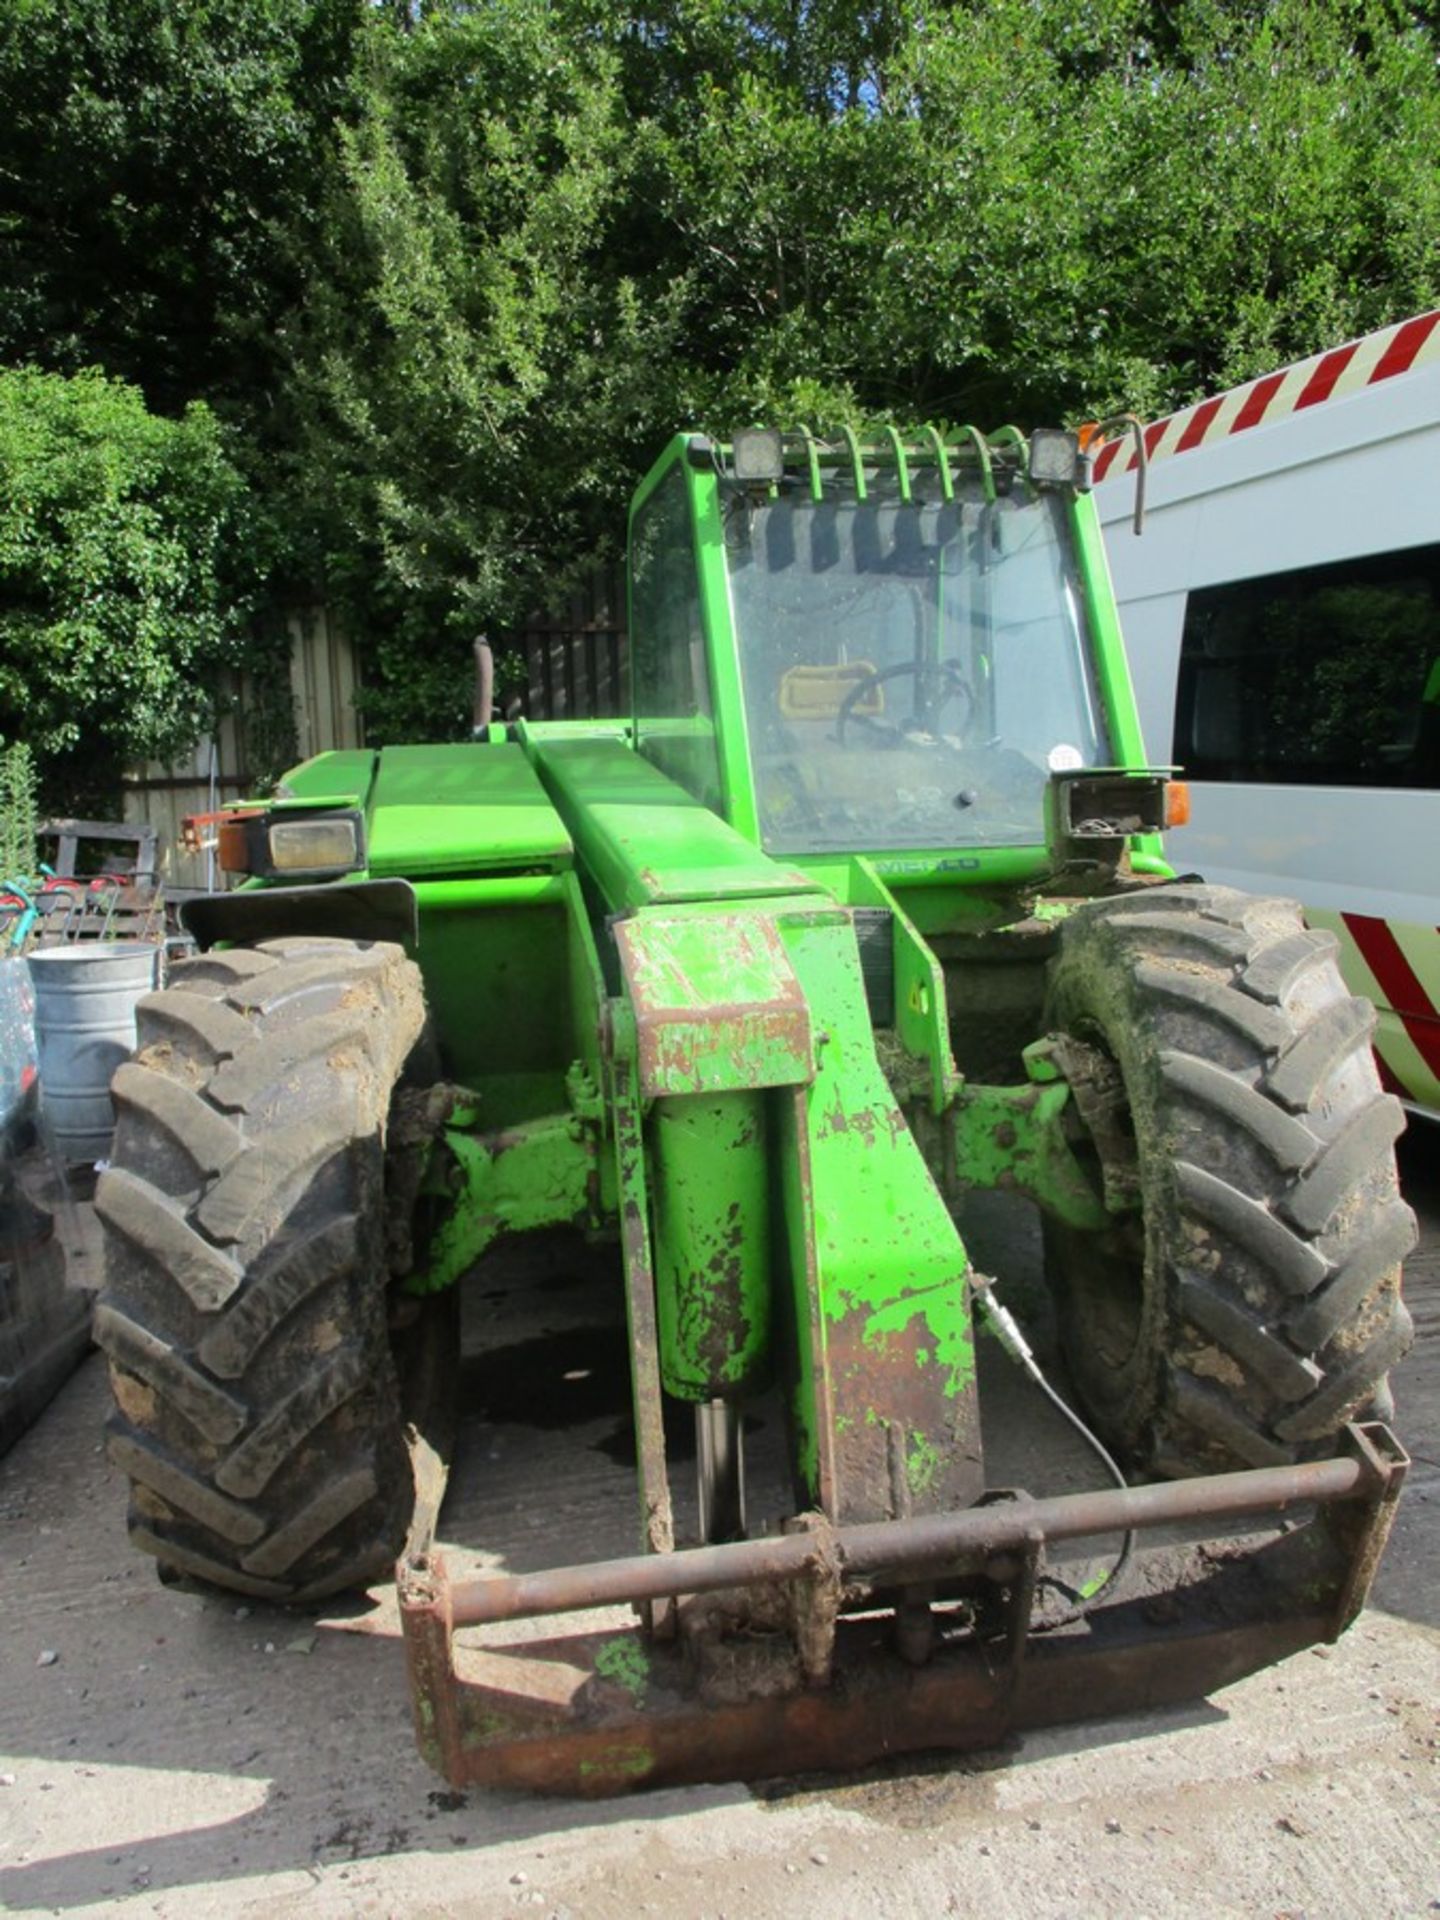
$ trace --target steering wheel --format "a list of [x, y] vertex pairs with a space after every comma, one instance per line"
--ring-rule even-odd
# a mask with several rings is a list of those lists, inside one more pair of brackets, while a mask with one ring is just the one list
[[[836, 741], [844, 747], [846, 723], [852, 720], [889, 746], [899, 746], [912, 736], [904, 724], [894, 725], [854, 711], [859, 702], [877, 687], [896, 678], [911, 677], [917, 681], [917, 730], [930, 731], [934, 716], [950, 699], [961, 698], [964, 704], [958, 730], [963, 732], [973, 716], [976, 696], [956, 665], [951, 661], [904, 661], [870, 673], [855, 682], [840, 705], [836, 719]], [[922, 689], [925, 682], [944, 682], [933, 702], [924, 699]]]

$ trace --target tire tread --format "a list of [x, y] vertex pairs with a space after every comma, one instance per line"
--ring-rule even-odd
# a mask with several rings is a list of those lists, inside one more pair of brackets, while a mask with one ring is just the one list
[[[118, 1405], [108, 1444], [132, 1483], [131, 1540], [179, 1574], [269, 1601], [308, 1601], [390, 1572], [414, 1502], [386, 1321], [383, 1216], [383, 1132], [391, 1091], [424, 1023], [418, 973], [396, 945], [295, 939], [205, 955], [174, 967], [171, 985], [140, 1008], [141, 1047], [116, 1086], [124, 1116], [114, 1164], [96, 1192], [107, 1241], [105, 1286], [96, 1309], [96, 1337], [112, 1364]], [[179, 1196], [159, 1183], [184, 1177], [177, 1147], [195, 1168], [194, 1192]]]
[[[1047, 1237], [1072, 1373], [1100, 1429], [1130, 1454], [1170, 1472], [1277, 1464], [1327, 1447], [1346, 1420], [1386, 1398], [1386, 1374], [1408, 1348], [1412, 1326], [1399, 1296], [1400, 1265], [1416, 1239], [1413, 1215], [1398, 1195], [1392, 1147], [1405, 1119], [1398, 1102], [1381, 1091], [1369, 1047], [1374, 1010], [1343, 987], [1334, 936], [1306, 928], [1294, 903], [1253, 899], [1223, 887], [1180, 883], [1081, 908], [1066, 925], [1052, 973], [1049, 1026], [1111, 1046], [1127, 1082], [1140, 1152], [1146, 1235], [1107, 1240], [1048, 1225]], [[1105, 1288], [1118, 1260], [1130, 1263], [1146, 1301], [1129, 1354], [1110, 1321], [1104, 1340], [1085, 1318], [1085, 1289]], [[1097, 1293], [1095, 1312], [1116, 1311]]]

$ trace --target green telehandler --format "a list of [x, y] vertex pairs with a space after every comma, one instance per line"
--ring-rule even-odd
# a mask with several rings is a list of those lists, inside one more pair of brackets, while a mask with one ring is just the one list
[[[323, 753], [217, 823], [221, 863], [246, 883], [188, 908], [198, 949], [139, 1010], [139, 1051], [114, 1079], [118, 1134], [96, 1198], [109, 1246], [95, 1330], [114, 1377], [110, 1454], [129, 1477], [132, 1538], [170, 1575], [297, 1605], [396, 1574], [421, 1749], [452, 1780], [585, 1792], [856, 1765], [897, 1750], [988, 1745], [1021, 1728], [1188, 1698], [1343, 1629], [1361, 1607], [1404, 1475], [1385, 1378], [1410, 1338], [1398, 1280], [1415, 1231], [1392, 1158], [1403, 1112], [1379, 1086], [1368, 1043], [1372, 1018], [1296, 908], [1173, 874], [1159, 836], [1184, 813], [1184, 787], [1144, 757], [1082, 449], [1068, 432], [677, 435], [636, 492], [629, 525], [631, 719], [481, 725], [475, 743]], [[433, 1542], [445, 1466], [433, 1414], [454, 1374], [457, 1294], [502, 1241], [566, 1226], [605, 1246], [627, 1325], [640, 1521], [627, 1556], [531, 1571], [452, 1571]], [[1015, 1319], [966, 1252], [955, 1214], [981, 1188], [1036, 1205], [1067, 1372], [1100, 1487], [1041, 1496], [991, 1483], [976, 1371], [1006, 1353], [1052, 1394]], [[778, 1493], [746, 1465], [746, 1429], [762, 1406], [785, 1437]], [[1072, 1542], [1124, 1539], [1107, 1574], [1057, 1582]], [[677, 1498], [677, 1410], [692, 1427], [698, 1498]]]

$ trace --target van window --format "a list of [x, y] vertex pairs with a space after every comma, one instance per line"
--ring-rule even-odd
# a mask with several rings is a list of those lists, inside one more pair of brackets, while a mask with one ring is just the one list
[[1190, 594], [1184, 622], [1173, 757], [1194, 779], [1264, 783], [1429, 788], [1440, 786], [1440, 546], [1432, 545], [1206, 588]]

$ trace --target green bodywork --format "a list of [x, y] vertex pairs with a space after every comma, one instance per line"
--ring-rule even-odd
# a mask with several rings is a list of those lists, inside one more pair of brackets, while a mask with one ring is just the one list
[[[1103, 1181], [1081, 1153], [1072, 1088], [1041, 1041], [1045, 956], [1072, 905], [1122, 878], [1168, 873], [1153, 833], [1128, 835], [1098, 879], [1061, 861], [1041, 803], [1052, 771], [1096, 764], [1143, 772], [1139, 732], [1093, 505], [1083, 485], [1031, 483], [1023, 438], [925, 430], [836, 443], [789, 435], [779, 480], [738, 481], [728, 447], [677, 435], [637, 492], [630, 525], [634, 712], [629, 722], [514, 723], [473, 744], [322, 754], [286, 777], [284, 809], [358, 807], [366, 824], [364, 867], [337, 884], [400, 878], [414, 886], [422, 970], [451, 1098], [422, 1168], [428, 1235], [406, 1284], [418, 1293], [455, 1284], [500, 1237], [561, 1225], [620, 1236], [630, 1305], [646, 1543], [670, 1543], [656, 1396], [737, 1407], [778, 1388], [788, 1412], [798, 1501], [844, 1523], [955, 1507], [983, 1492], [968, 1257], [954, 1219], [957, 1200], [974, 1186], [1017, 1190], [1074, 1227], [1106, 1225]], [[1073, 683], [1074, 727], [1043, 717]]]

